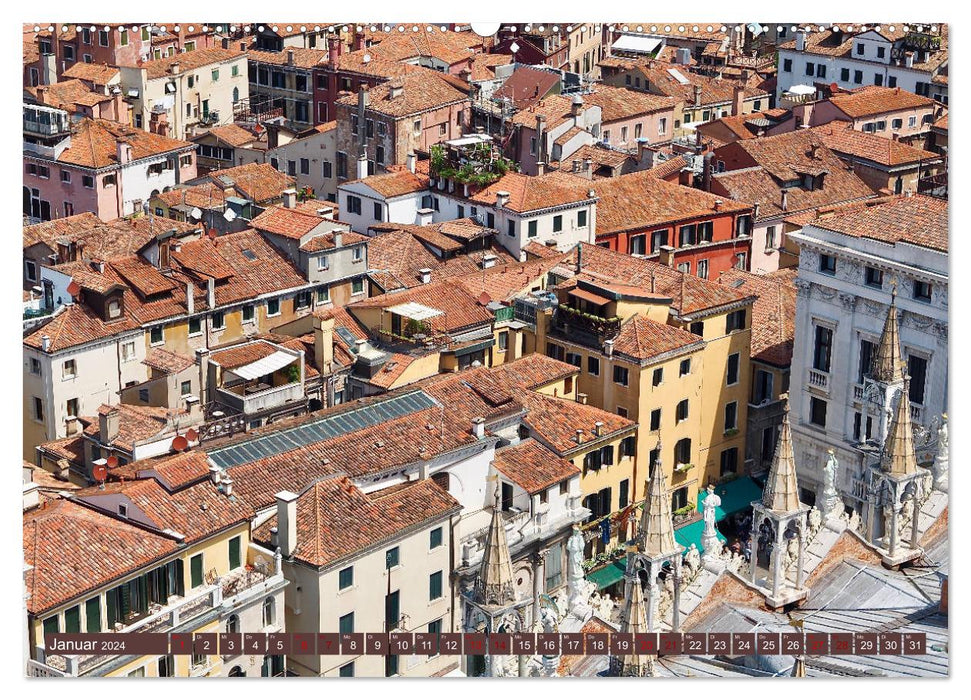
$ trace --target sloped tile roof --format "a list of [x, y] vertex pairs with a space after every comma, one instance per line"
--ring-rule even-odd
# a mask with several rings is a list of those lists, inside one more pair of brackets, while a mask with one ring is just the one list
[[[657, 177], [648, 170], [597, 181], [594, 189], [599, 199], [597, 206], [597, 236], [625, 231], [650, 228], [695, 217], [714, 216], [724, 213], [748, 211], [751, 205], [678, 184], [668, 182]], [[715, 201], [721, 201], [720, 209], [715, 210]]]
[[470, 201], [492, 206], [496, 205], [496, 192], [508, 192], [510, 196], [505, 208], [521, 213], [571, 204], [586, 202], [593, 198], [588, 194], [593, 187], [590, 182], [566, 173], [554, 172], [532, 177], [519, 173], [509, 172], [492, 184], [469, 197]]
[[[493, 94], [493, 99], [509, 99], [515, 109], [522, 110], [545, 98], [559, 83], [559, 76], [553, 72], [529, 67], [520, 67], [513, 72]], [[570, 100], [566, 100], [567, 106]]]
[[118, 142], [126, 142], [131, 145], [132, 159], [137, 160], [193, 147], [188, 142], [162, 136], [106, 120], [83, 118], [72, 127], [71, 144], [57, 157], [56, 162], [90, 168], [105, 168], [118, 165]]
[[614, 340], [614, 351], [621, 354], [641, 360], [649, 359], [676, 350], [686, 350], [693, 347], [702, 348], [702, 341], [698, 336], [676, 327], [654, 321], [642, 316], [634, 316], [622, 324], [620, 332]]
[[673, 110], [676, 103], [675, 99], [603, 84], [599, 84], [592, 92], [581, 95], [585, 104], [600, 106], [602, 113], [602, 123], [606, 125], [613, 122], [632, 118], [661, 111]]
[[295, 178], [280, 172], [267, 163], [249, 163], [242, 165], [211, 172], [206, 176], [210, 181], [220, 186], [231, 186], [241, 195], [258, 203], [263, 203], [280, 197], [283, 191], [292, 187], [296, 182]]
[[360, 301], [349, 306], [351, 312], [358, 308], [387, 308], [408, 302], [414, 302], [443, 312], [443, 314], [430, 319], [429, 323], [433, 331], [445, 333], [452, 332], [475, 325], [488, 323], [494, 318], [494, 314], [482, 305], [466, 288], [449, 279], [393, 293], [381, 295]]
[[517, 444], [504, 447], [496, 450], [494, 466], [497, 471], [532, 495], [542, 491], [572, 477], [580, 475], [580, 470], [572, 463], [559, 456], [535, 440], [527, 439]]
[[[171, 74], [171, 67], [175, 64], [179, 64], [179, 71], [183, 73], [209, 65], [228, 61], [241, 56], [240, 52], [219, 47], [212, 47], [208, 48], [201, 48], [167, 57], [140, 62], [137, 66], [146, 70], [147, 79], [155, 79], [164, 77]], [[250, 59], [257, 52], [250, 52]]]
[[176, 373], [180, 372], [195, 364], [194, 358], [172, 351], [162, 348], [151, 348], [142, 363], [151, 368], [167, 374]]
[[764, 276], [734, 269], [723, 272], [717, 281], [740, 291], [759, 296], [753, 305], [751, 329], [751, 359], [786, 368], [791, 362], [795, 332], [796, 290], [794, 282], [797, 272], [797, 268], [784, 268]]
[[233, 147], [239, 147], [253, 142], [259, 139], [253, 133], [235, 124], [229, 124], [215, 127], [193, 138], [192, 141], [196, 142], [208, 136], [212, 136]]
[[[571, 452], [586, 443], [601, 438], [594, 435], [595, 426], [597, 422], [603, 423], [601, 437], [633, 429], [638, 424], [628, 419], [588, 404], [529, 391], [516, 391], [517, 400], [528, 410], [525, 420], [532, 435], [550, 447], [562, 456]], [[583, 430], [582, 443], [576, 443], [576, 430]]]
[[100, 85], [106, 85], [120, 73], [117, 67], [94, 63], [76, 62], [62, 73], [62, 77], [73, 79], [85, 80]]
[[[457, 78], [431, 69], [419, 68], [394, 78], [389, 81], [370, 88], [368, 110], [377, 113], [397, 118], [404, 117], [468, 100], [467, 87], [463, 88], [464, 83]], [[350, 95], [339, 99], [338, 104], [357, 106], [358, 95]], [[390, 96], [392, 84], [402, 88], [401, 93], [394, 97]]]
[[[297, 498], [297, 541], [293, 557], [315, 566], [325, 566], [394, 538], [414, 527], [441, 521], [461, 508], [458, 502], [431, 480], [427, 479], [388, 490], [364, 494], [346, 476], [316, 481]], [[270, 528], [278, 526], [275, 515], [254, 530], [254, 539], [265, 544], [270, 543]]]
[[941, 156], [896, 140], [857, 130], [841, 122], [832, 122], [811, 130], [818, 134], [825, 145], [833, 152], [866, 159], [887, 167], [928, 162], [941, 160]]
[[413, 173], [406, 169], [396, 169], [392, 171], [389, 167], [389, 172], [343, 183], [347, 185], [355, 183], [360, 183], [369, 187], [384, 197], [393, 198], [425, 190], [428, 186], [428, 177], [420, 174]]

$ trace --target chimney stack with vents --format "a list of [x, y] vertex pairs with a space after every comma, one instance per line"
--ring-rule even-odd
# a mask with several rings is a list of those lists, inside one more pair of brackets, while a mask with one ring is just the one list
[[416, 154], [413, 152], [409, 152], [406, 157], [407, 169], [412, 173], [416, 173]]
[[660, 246], [659, 253], [659, 263], [673, 269], [674, 265], [674, 257], [675, 247], [668, 245]]
[[297, 196], [297, 192], [295, 188], [290, 188], [283, 191], [282, 194], [283, 206], [287, 209], [292, 209], [296, 208]]
[[485, 435], [485, 419], [481, 417], [477, 417], [472, 419], [471, 433], [478, 439], [483, 439]]
[[431, 280], [431, 274], [432, 270], [429, 268], [423, 268], [419, 270], [420, 278], [422, 284], [429, 284]]

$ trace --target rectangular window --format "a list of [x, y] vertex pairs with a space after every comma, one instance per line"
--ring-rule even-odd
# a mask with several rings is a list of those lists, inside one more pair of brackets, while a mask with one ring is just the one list
[[819, 259], [819, 271], [825, 274], [832, 275], [836, 275], [836, 258], [833, 256], [822, 254]]
[[437, 572], [433, 573], [429, 576], [429, 601], [434, 601], [440, 599], [443, 594], [442, 586], [443, 576], [442, 570]]
[[929, 283], [915, 280], [913, 288], [913, 299], [924, 302], [930, 302], [932, 297], [932, 285]]
[[360, 294], [364, 292], [364, 282], [363, 278], [357, 278], [352, 281], [352, 295]]
[[599, 376], [600, 372], [600, 363], [599, 358], [593, 356], [589, 356], [588, 358], [587, 369], [589, 375], [595, 376]]
[[330, 301], [329, 289], [328, 285], [317, 289], [317, 303], [320, 304], [326, 303]]
[[71, 633], [76, 634], [81, 632], [80, 616], [80, 606], [73, 606], [65, 611], [64, 615], [65, 623], [65, 633]]
[[400, 553], [398, 547], [395, 547], [386, 551], [386, 569], [390, 569], [394, 567], [399, 565], [400, 561]]
[[819, 427], [825, 428], [826, 426], [827, 403], [819, 398], [811, 397], [810, 400], [810, 423]]
[[629, 252], [633, 255], [646, 255], [646, 234], [640, 234], [629, 237]]
[[507, 220], [507, 235], [511, 236], [515, 236], [515, 221], [511, 220]]
[[737, 384], [739, 380], [740, 354], [738, 353], [734, 353], [728, 356], [726, 385], [731, 386]]
[[86, 633], [96, 633], [101, 631], [101, 611], [100, 598], [96, 597], [85, 602]]
[[866, 339], [861, 339], [860, 346], [860, 355], [858, 371], [858, 384], [863, 384], [866, 375], [870, 374], [873, 357], [876, 351], [876, 344]]
[[884, 75], [880, 73], [874, 73], [874, 86], [882, 86], [884, 79]]
[[381, 202], [373, 202], [373, 218], [377, 221], [382, 221], [382, 210], [383, 210]]
[[86, 175], [82, 175], [82, 187], [89, 189], [94, 189], [94, 180], [92, 176]]
[[247, 304], [242, 307], [242, 318], [244, 322], [250, 322], [254, 321], [255, 317], [255, 306], [251, 304]]
[[181, 381], [180, 391], [181, 389], [181, 396], [186, 396], [191, 395], [192, 391], [191, 390], [191, 380]]
[[726, 404], [724, 412], [724, 428], [725, 432], [737, 429], [737, 402], [733, 401]]
[[346, 206], [348, 213], [361, 214], [362, 208], [361, 198], [356, 196], [348, 195], [346, 199]]
[[[636, 437], [632, 435], [621, 440], [619, 448], [619, 458], [632, 457], [636, 456]], [[567, 483], [566, 481], [561, 483]]]
[[740, 309], [726, 315], [726, 333], [730, 333], [737, 330], [744, 330], [746, 326], [746, 309]]
[[903, 121], [900, 117], [895, 119], [892, 119], [891, 124], [891, 128], [895, 131], [901, 129], [903, 125]]
[[833, 330], [827, 327], [817, 325], [815, 330], [814, 343], [813, 368], [819, 371], [826, 372], [830, 371], [831, 360], [833, 347]]
[[792, 60], [790, 59], [783, 59], [783, 72], [791, 72], [792, 70]]
[[59, 633], [59, 616], [56, 614], [43, 621], [43, 629], [44, 635], [49, 635]]
[[217, 311], [212, 314], [211, 321], [213, 330], [221, 330], [225, 328], [225, 314], [221, 311]]
[[696, 243], [696, 226], [692, 224], [680, 227], [679, 240], [679, 246], [683, 247], [693, 245]]
[[862, 84], [863, 78], [863, 70], [854, 70], [853, 81], [856, 84]]
[[241, 536], [237, 536], [230, 539], [229, 544], [229, 567], [231, 570], [239, 568], [241, 565]]
[[840, 79], [843, 82], [849, 82], [850, 76], [850, 68], [841, 68]]
[[353, 567], [347, 567], [339, 571], [339, 590], [343, 590], [354, 585], [354, 571]]
[[810, 77], [814, 76], [815, 72], [815, 64], [812, 62], [807, 62], [805, 68], [805, 75]]
[[926, 358], [911, 354], [908, 358], [908, 372], [910, 376], [909, 393], [909, 398], [910, 402], [920, 405], [924, 405], [928, 362]]
[[200, 553], [193, 556], [190, 560], [190, 587], [195, 588], [201, 586], [203, 583], [203, 554]]
[[72, 359], [65, 361], [63, 365], [63, 376], [65, 379], [72, 378], [76, 377], [76, 361]]
[[621, 366], [615, 365], [613, 371], [613, 381], [618, 384], [624, 386], [628, 386], [629, 374], [627, 368]]
[[584, 228], [587, 224], [587, 210], [582, 210], [577, 213], [577, 228]]
[[818, 64], [817, 67], [816, 77], [821, 78], [826, 78], [826, 66], [823, 64]]
[[702, 279], [709, 279], [709, 261], [706, 259], [702, 259], [698, 260], [697, 267], [697, 276]]
[[733, 447], [722, 451], [720, 457], [720, 476], [724, 476], [728, 474], [737, 472], [738, 452], [738, 447]]
[[35, 375], [40, 375], [42, 371], [41, 364], [39, 360], [35, 358], [30, 358], [30, 372]]
[[688, 419], [689, 411], [689, 399], [683, 399], [677, 404], [676, 411], [676, 422], [681, 422]]
[[443, 529], [441, 526], [430, 531], [429, 536], [429, 549], [431, 550], [442, 546], [443, 542]]
[[774, 378], [773, 374], [760, 368], [756, 373], [754, 404], [758, 405], [773, 398], [773, 392]]
[[650, 418], [650, 431], [656, 431], [660, 429], [661, 419], [661, 410], [662, 409], [658, 408], [651, 411]]
[[271, 299], [267, 301], [267, 316], [274, 316], [280, 314], [280, 299]]
[[565, 361], [569, 364], [573, 365], [577, 367], [582, 367], [582, 357], [580, 354], [572, 352], [567, 352], [565, 356]]
[[681, 361], [679, 368], [679, 378], [690, 374], [691, 368], [691, 360], [692, 359], [688, 358]]
[[897, 87], [897, 77], [895, 76], [888, 76], [887, 85], [889, 88], [893, 88]]
[[354, 632], [354, 612], [351, 612], [344, 615], [339, 618], [339, 633], [344, 634], [350, 634]]
[[188, 333], [189, 337], [201, 335], [201, 318], [199, 317], [189, 318], [188, 327]]
[[880, 289], [882, 288], [883, 282], [883, 271], [870, 267], [865, 267], [865, 285]]

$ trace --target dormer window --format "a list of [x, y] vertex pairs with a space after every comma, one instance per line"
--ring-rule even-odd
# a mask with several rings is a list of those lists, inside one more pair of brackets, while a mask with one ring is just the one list
[[122, 313], [122, 302], [120, 298], [115, 298], [108, 301], [107, 306], [107, 315], [108, 319], [116, 319], [120, 317]]
[[128, 518], [128, 509], [126, 504], [119, 504], [118, 509], [119, 515], [124, 518]]

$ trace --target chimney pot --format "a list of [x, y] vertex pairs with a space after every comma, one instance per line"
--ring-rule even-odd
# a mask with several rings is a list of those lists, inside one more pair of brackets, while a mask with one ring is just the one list
[[472, 418], [472, 427], [471, 431], [474, 436], [478, 439], [483, 439], [485, 435], [485, 422], [484, 418], [480, 417]]
[[293, 209], [296, 207], [297, 193], [296, 189], [292, 188], [282, 191], [283, 206], [288, 209]]
[[277, 515], [279, 546], [284, 557], [290, 557], [297, 547], [297, 495], [289, 491], [281, 491], [276, 494]]
[[420, 278], [422, 284], [429, 284], [431, 280], [431, 276], [432, 270], [429, 268], [423, 268], [419, 270]]

